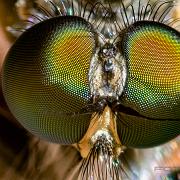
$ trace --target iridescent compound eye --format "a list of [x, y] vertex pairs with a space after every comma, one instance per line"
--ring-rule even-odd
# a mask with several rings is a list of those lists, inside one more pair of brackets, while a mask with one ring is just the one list
[[128, 72], [126, 85], [124, 90], [124, 94], [121, 100], [124, 109], [119, 109], [119, 119], [128, 126], [118, 125], [118, 132], [123, 144], [135, 147], [144, 147], [158, 145], [176, 136], [180, 133], [180, 124], [179, 120], [180, 116], [180, 33], [166, 25], [156, 22], [143, 21], [132, 24], [124, 35], [122, 43], [123, 55], [126, 59]]
[[3, 76], [3, 89], [6, 100], [10, 109], [15, 116], [28, 130], [42, 138], [54, 142], [66, 144], [71, 144], [79, 141], [87, 130], [91, 115], [72, 115], [71, 113], [77, 112], [87, 104], [90, 100], [90, 96], [88, 80], [88, 73], [91, 59], [95, 48], [94, 31], [90, 23], [79, 17], [71, 16], [66, 16], [64, 17], [58, 17], [47, 20], [36, 25], [22, 34], [12, 47], [8, 54], [4, 65]]
[[[91, 89], [88, 77], [91, 61], [95, 53], [95, 33], [92, 25], [80, 17], [70, 16], [52, 18], [40, 23], [28, 30], [18, 39], [9, 52], [4, 65], [3, 76], [3, 91], [9, 107], [12, 112], [15, 116], [28, 130], [42, 138], [53, 142], [71, 144], [79, 142], [85, 134], [92, 118], [92, 113], [84, 114], [78, 114], [73, 115], [73, 113], [78, 112], [91, 102]], [[161, 23], [142, 21], [135, 23], [128, 28], [123, 36], [121, 49], [125, 60], [127, 70], [127, 76], [122, 95], [119, 98], [119, 104], [117, 112], [117, 132], [121, 142], [124, 146], [141, 147], [155, 146], [173, 138], [178, 135], [180, 131], [179, 118], [180, 91], [179, 87], [180, 81], [180, 34], [175, 30]], [[95, 75], [95, 82], [100, 84]]]

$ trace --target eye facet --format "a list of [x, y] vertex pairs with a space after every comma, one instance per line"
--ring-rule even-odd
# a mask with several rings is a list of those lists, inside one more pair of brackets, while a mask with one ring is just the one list
[[126, 110], [122, 113], [119, 113], [119, 118], [128, 124], [128, 127], [123, 130], [119, 127], [120, 138], [124, 133], [130, 135], [122, 141], [131, 146], [142, 147], [158, 145], [178, 135], [180, 131], [179, 116], [180, 118], [180, 87], [179, 89], [180, 81], [180, 33], [166, 25], [157, 22], [143, 21], [135, 23], [129, 27], [123, 38], [122, 44], [123, 54], [127, 62], [127, 80], [123, 96], [121, 100], [124, 107], [130, 108], [135, 113], [131, 113]]
[[88, 79], [88, 73], [91, 59], [95, 46], [94, 30], [90, 24], [82, 18], [73, 16], [66, 16], [64, 17], [57, 17], [41, 22], [25, 32], [15, 43], [7, 56], [3, 72], [3, 91], [10, 109], [16, 117], [27, 129], [41, 137], [54, 142], [71, 144], [79, 141], [85, 133], [90, 121], [90, 115], [78, 115], [80, 116], [67, 115], [67, 113], [73, 113], [78, 111], [86, 105], [90, 101], [90, 97]]

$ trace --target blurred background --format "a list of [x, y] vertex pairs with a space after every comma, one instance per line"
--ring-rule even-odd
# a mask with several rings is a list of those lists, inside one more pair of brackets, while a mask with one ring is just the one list
[[[35, 138], [22, 128], [10, 113], [4, 101], [1, 89], [0, 90], [0, 179], [11, 180], [18, 179], [71, 179], [72, 177], [76, 177], [76, 170], [81, 160], [81, 158], [78, 153], [74, 148], [46, 143]], [[164, 145], [157, 147], [144, 150], [130, 150], [127, 152], [129, 165], [131, 166], [133, 171], [138, 175], [138, 179], [142, 180], [149, 179], [163, 179], [163, 178], [175, 180], [180, 178], [180, 139], [179, 137], [174, 140]], [[15, 40], [16, 38], [13, 34], [7, 31], [7, 29], [27, 18], [28, 12], [32, 11], [34, 4], [34, 0], [0, 0], [0, 69], [1, 69], [3, 61], [8, 50]], [[172, 14], [171, 14], [174, 19], [180, 18], [180, 1], [176, 0], [177, 5], [174, 9]], [[113, 0], [112, 3], [116, 3], [116, 0]], [[144, 4], [144, 0], [140, 1]]]

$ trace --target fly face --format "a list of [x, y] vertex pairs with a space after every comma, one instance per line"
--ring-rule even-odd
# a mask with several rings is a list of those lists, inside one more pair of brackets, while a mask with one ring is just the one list
[[[45, 2], [52, 8], [50, 12], [41, 6], [40, 11], [33, 17], [40, 21], [22, 34], [11, 48], [6, 58], [3, 69], [3, 91], [9, 108], [22, 125], [34, 134], [49, 141], [64, 144], [75, 144], [83, 157], [87, 159], [83, 164], [82, 177], [84, 178], [89, 175], [90, 171], [95, 174], [91, 175], [96, 179], [96, 171], [86, 168], [89, 162], [97, 162], [95, 166], [100, 169], [102, 161], [103, 173], [99, 179], [118, 179], [120, 169], [119, 156], [125, 147], [133, 147], [137, 148], [150, 147], [164, 143], [179, 135], [180, 129], [179, 119], [180, 95], [179, 85], [180, 81], [180, 33], [166, 24], [169, 8], [165, 8], [161, 15], [157, 15], [159, 10], [166, 2], [152, 5], [148, 2], [145, 6], [141, 6], [141, 0], [137, 9], [132, 4], [127, 7], [121, 2], [116, 11], [105, 7], [100, 3], [93, 4], [89, 3], [83, 6], [81, 0], [76, 3], [60, 1], [58, 5], [50, 1]], [[109, 10], [118, 15], [112, 21]], [[97, 13], [104, 11], [101, 18], [95, 18]], [[28, 21], [27, 24], [35, 22]]]
[[[108, 103], [108, 101], [112, 102], [118, 100], [121, 95], [122, 94], [125, 83], [126, 77], [126, 66], [125, 61], [122, 57], [115, 44], [108, 42], [107, 42], [100, 47], [96, 49], [96, 53], [94, 55], [91, 62], [89, 74], [89, 79], [91, 95], [93, 96], [94, 102], [98, 102], [98, 98], [101, 99], [106, 99]], [[113, 40], [108, 40], [111, 41]]]

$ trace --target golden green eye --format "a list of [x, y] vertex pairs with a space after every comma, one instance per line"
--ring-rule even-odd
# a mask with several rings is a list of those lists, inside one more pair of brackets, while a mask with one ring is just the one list
[[132, 146], [141, 147], [158, 145], [175, 136], [180, 132], [180, 126], [179, 122], [180, 112], [180, 58], [180, 33], [166, 25], [156, 22], [143, 21], [132, 24], [128, 29], [123, 38], [122, 46], [123, 50], [123, 54], [127, 62], [127, 68], [128, 72], [126, 85], [124, 90], [124, 94], [122, 98], [122, 105], [132, 110], [132, 114], [126, 110], [125, 114], [120, 112], [120, 119], [126, 122], [127, 120], [128, 127], [123, 130], [119, 127], [120, 136], [123, 134], [129, 134], [128, 136], [124, 136], [123, 142]]
[[88, 74], [90, 63], [95, 46], [94, 30], [90, 24], [80, 17], [67, 16], [63, 17], [57, 17], [40, 23], [28, 30], [17, 40], [9, 52], [4, 65], [3, 76], [3, 91], [10, 109], [15, 116], [28, 130], [37, 135], [50, 141], [61, 143], [69, 143], [71, 144], [79, 141], [87, 130], [90, 119], [90, 115], [81, 115], [75, 116], [71, 114], [80, 111], [90, 100], [90, 96], [88, 80]]

